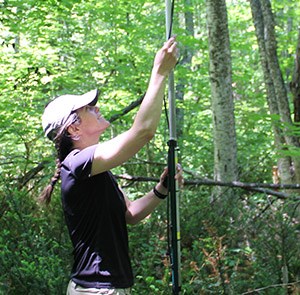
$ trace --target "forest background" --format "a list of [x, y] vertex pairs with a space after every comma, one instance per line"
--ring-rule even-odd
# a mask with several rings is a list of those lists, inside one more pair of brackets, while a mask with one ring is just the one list
[[[173, 33], [177, 35], [181, 54], [175, 73], [179, 159], [185, 171], [185, 187], [180, 191], [181, 257], [182, 294], [300, 294], [299, 203], [299, 163], [300, 40], [299, 28], [300, 10], [298, 0], [227, 0], [175, 0]], [[46, 1], [0, 0], [1, 87], [0, 128], [0, 294], [65, 294], [72, 262], [72, 249], [66, 229], [60, 203], [60, 191], [56, 188], [50, 207], [40, 207], [37, 202], [38, 195], [51, 178], [55, 167], [55, 152], [51, 142], [44, 137], [41, 125], [41, 116], [45, 105], [51, 98], [66, 93], [80, 94], [96, 88], [100, 91], [99, 107], [103, 115], [112, 122], [112, 126], [103, 138], [107, 139], [129, 128], [146, 88], [154, 55], [165, 40], [165, 1], [50, 0]], [[137, 226], [129, 227], [130, 245], [135, 278], [134, 294], [171, 294], [167, 230], [168, 209], [166, 201], [148, 218]], [[134, 158], [113, 171], [131, 199], [137, 198], [152, 188], [166, 162], [168, 135], [166, 115], [163, 115], [160, 126], [154, 139]]]

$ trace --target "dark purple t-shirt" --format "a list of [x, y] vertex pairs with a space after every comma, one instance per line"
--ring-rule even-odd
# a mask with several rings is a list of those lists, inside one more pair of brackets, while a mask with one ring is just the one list
[[80, 151], [76, 150], [72, 151], [62, 163], [61, 175], [62, 203], [66, 221], [69, 232], [74, 248], [74, 263], [71, 275], [72, 281], [84, 287], [105, 288], [127, 288], [133, 286], [133, 276], [128, 251], [128, 237], [125, 216], [126, 206], [123, 194], [120, 190], [112, 174], [108, 171], [94, 176], [90, 176], [93, 157], [96, 146], [92, 146]]

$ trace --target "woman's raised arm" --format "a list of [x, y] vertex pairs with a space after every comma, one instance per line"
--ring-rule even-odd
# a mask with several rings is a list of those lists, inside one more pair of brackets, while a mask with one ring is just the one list
[[123, 163], [136, 154], [145, 144], [151, 140], [155, 133], [161, 117], [163, 99], [165, 88], [165, 84], [167, 76], [177, 63], [177, 53], [176, 38], [172, 36], [157, 53], [155, 57], [152, 71], [147, 91], [139, 110], [134, 120], [132, 127], [127, 131], [106, 142], [99, 143], [95, 151], [92, 167], [92, 175], [94, 175], [111, 169]]

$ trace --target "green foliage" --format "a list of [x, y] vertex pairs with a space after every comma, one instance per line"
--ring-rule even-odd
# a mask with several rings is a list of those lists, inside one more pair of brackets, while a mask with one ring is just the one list
[[[160, 1], [78, 1], [42, 1], [4, 1], [0, 2], [0, 64], [1, 68], [0, 145], [0, 294], [64, 294], [67, 284], [72, 263], [72, 249], [61, 211], [59, 189], [55, 191], [50, 207], [42, 208], [37, 205], [36, 198], [53, 174], [55, 152], [51, 143], [44, 138], [40, 121], [44, 106], [50, 98], [65, 93], [81, 93], [97, 87], [100, 91], [100, 108], [104, 116], [109, 118], [143, 95], [146, 89], [154, 54], [164, 41], [164, 3]], [[180, 198], [182, 261], [182, 294], [237, 294], [268, 286], [261, 294], [283, 294], [286, 290], [281, 287], [270, 287], [282, 283], [282, 269], [287, 266], [290, 283], [299, 280], [299, 225], [296, 213], [300, 210], [295, 203], [282, 202], [270, 196], [235, 190], [236, 199], [231, 208], [222, 208], [223, 212], [237, 211], [238, 220], [232, 220], [230, 214], [219, 216], [211, 200], [210, 187], [185, 185]], [[280, 121], [268, 114], [258, 50], [248, 1], [227, 1], [232, 55], [233, 83], [240, 180], [247, 182], [272, 182], [272, 165], [281, 154], [290, 156], [300, 154], [297, 149], [287, 151], [284, 146], [280, 155], [275, 151], [271, 122]], [[179, 158], [186, 171], [186, 181], [201, 178], [213, 178], [213, 146], [208, 65], [209, 65], [204, 1], [178, 1], [175, 5], [174, 32], [178, 37], [182, 58], [189, 51], [193, 56], [190, 64], [179, 63], [175, 71], [176, 83], [183, 83], [184, 99], [176, 104], [185, 114], [181, 125], [182, 136], [178, 138]], [[150, 217], [140, 224], [129, 228], [130, 246], [135, 278], [134, 294], [171, 294], [171, 268], [167, 254], [167, 204], [162, 204]], [[272, 1], [277, 26], [278, 50], [283, 73], [288, 85], [292, 73], [297, 36], [297, 21], [300, 13], [298, 1]], [[158, 177], [166, 163], [168, 132], [166, 128], [166, 119], [164, 115], [154, 140], [129, 162], [115, 169], [115, 173]], [[102, 139], [106, 139], [127, 129], [131, 125], [135, 110], [114, 122], [112, 128]], [[121, 182], [130, 198], [134, 199], [151, 189], [153, 184]], [[194, 37], [185, 29], [184, 12], [193, 12]], [[285, 126], [287, 131], [299, 135], [299, 126]]]
[[1, 280], [0, 287], [0, 294], [63, 294], [68, 280], [66, 274], [71, 266], [70, 243], [64, 225], [64, 220], [60, 208], [57, 204], [55, 209], [45, 214], [45, 211], [38, 208], [34, 199], [30, 199], [28, 192], [24, 191], [18, 191], [9, 187], [2, 187], [1, 192], [3, 209], [0, 221], [1, 230], [0, 243], [0, 261], [1, 267], [0, 276]]

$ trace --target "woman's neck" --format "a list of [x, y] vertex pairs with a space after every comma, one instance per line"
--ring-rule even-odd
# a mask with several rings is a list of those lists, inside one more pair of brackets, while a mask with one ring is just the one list
[[89, 140], [82, 138], [78, 139], [80, 140], [73, 140], [73, 145], [75, 149], [83, 150], [84, 149], [90, 146], [97, 144], [100, 141], [96, 140], [93, 140], [89, 139]]

